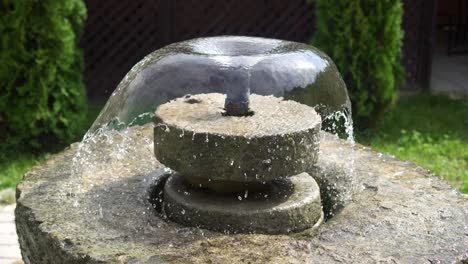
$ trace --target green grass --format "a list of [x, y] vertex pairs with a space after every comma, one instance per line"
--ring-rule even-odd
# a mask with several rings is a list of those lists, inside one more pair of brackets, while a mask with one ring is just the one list
[[9, 188], [15, 187], [22, 177], [31, 167], [47, 158], [48, 154], [40, 154], [36, 155], [30, 154], [16, 154], [18, 155], [11, 156], [11, 155], [0, 157], [0, 189]]
[[377, 127], [371, 130], [357, 132], [357, 141], [370, 146], [379, 151], [393, 155], [399, 159], [408, 160], [430, 170], [464, 193], [468, 193], [468, 99], [453, 100], [444, 96], [418, 95], [410, 97], [401, 98], [393, 110], [386, 114], [384, 118], [378, 122]]
[[[0, 151], [0, 189], [10, 188], [14, 188], [28, 170], [35, 165], [48, 158], [51, 153], [32, 151], [23, 146], [17, 145], [15, 146], [1, 146]], [[81, 138], [95, 119], [103, 106], [102, 104], [93, 104], [95, 103], [89, 105], [87, 115], [80, 135], [77, 135], [77, 139]], [[59, 151], [66, 146], [61, 146], [56, 150]]]

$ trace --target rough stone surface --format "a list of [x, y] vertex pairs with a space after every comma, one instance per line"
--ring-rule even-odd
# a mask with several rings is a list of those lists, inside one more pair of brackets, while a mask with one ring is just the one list
[[[74, 145], [28, 172], [17, 188], [16, 222], [22, 253], [26, 263], [253, 263], [453, 263], [468, 259], [468, 197], [459, 193], [424, 169], [407, 162], [397, 160], [359, 145], [354, 146], [330, 136], [322, 135], [321, 151], [315, 171], [310, 173], [318, 181], [322, 191], [329, 189], [339, 197], [350, 190], [354, 190], [338, 211], [335, 206], [329, 206], [335, 215], [326, 222], [313, 234], [307, 232], [293, 235], [272, 235], [246, 234], [228, 235], [195, 228], [188, 228], [162, 219], [148, 201], [146, 192], [152, 182], [160, 178], [165, 172], [152, 155], [151, 126], [143, 129], [133, 127], [140, 132], [128, 132], [136, 149], [125, 154], [132, 162], [104, 154], [104, 174], [97, 172], [83, 178], [83, 188], [68, 188], [73, 181], [70, 175], [73, 165], [72, 159], [78, 148]], [[349, 170], [347, 157], [351, 157], [356, 169]], [[322, 196], [325, 204], [330, 204], [330, 197]], [[357, 188], [349, 188], [347, 181], [356, 184]], [[75, 197], [80, 198], [78, 207], [74, 205]], [[105, 153], [107, 146], [102, 146], [98, 149]], [[342, 177], [350, 172], [350, 179]]]
[[254, 113], [251, 117], [223, 116], [224, 95], [213, 93], [209, 94], [194, 95], [186, 98], [180, 98], [160, 106], [155, 113], [155, 119], [156, 125], [154, 131], [155, 155], [163, 164], [187, 177], [192, 176], [209, 178], [215, 180], [226, 180], [243, 182], [256, 181], [267, 181], [294, 175], [307, 171], [316, 163], [318, 150], [318, 134], [320, 130], [321, 121], [320, 117], [313, 108], [296, 102], [270, 96], [250, 95], [251, 109]]
[[238, 193], [221, 194], [197, 188], [191, 188], [182, 176], [175, 174], [168, 179], [164, 190], [164, 202], [165, 212], [169, 219], [187, 226], [195, 226], [225, 233], [248, 233], [281, 234], [302, 231], [319, 225], [323, 219], [320, 197], [320, 190], [314, 179], [307, 172], [284, 179], [270, 182], [267, 189], [259, 192], [245, 191]]

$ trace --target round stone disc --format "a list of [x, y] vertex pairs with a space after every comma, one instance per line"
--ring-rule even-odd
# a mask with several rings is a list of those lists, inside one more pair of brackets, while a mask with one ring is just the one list
[[267, 181], [286, 177], [307, 171], [316, 163], [318, 150], [321, 119], [313, 108], [296, 102], [270, 96], [250, 95], [250, 107], [253, 114], [249, 116], [224, 116], [224, 95], [212, 93], [188, 96], [174, 100], [159, 107], [155, 114], [154, 143], [155, 154], [158, 160], [170, 168], [186, 176], [193, 176], [218, 180], [247, 182], [252, 181]]
[[238, 193], [221, 195], [217, 193], [190, 187], [184, 178], [178, 174], [173, 175], [167, 180], [164, 190], [164, 207], [166, 215], [173, 221], [185, 225], [203, 228], [226, 233], [250, 233], [279, 234], [302, 231], [319, 225], [323, 218], [319, 187], [313, 178], [308, 173], [302, 173], [297, 175], [268, 183], [269, 187], [266, 191], [249, 193], [248, 191]]

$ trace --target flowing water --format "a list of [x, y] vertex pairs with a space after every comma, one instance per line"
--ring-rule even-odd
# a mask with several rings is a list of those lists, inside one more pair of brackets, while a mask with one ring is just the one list
[[[322, 129], [346, 140], [353, 145], [354, 141], [350, 104], [345, 86], [336, 70], [326, 55], [312, 48], [283, 45], [281, 41], [267, 44], [267, 50], [261, 49], [262, 54], [256, 54], [255, 45], [251, 46], [252, 52], [239, 55], [200, 55], [196, 48], [194, 53], [184, 51], [185, 45], [198, 47], [197, 41], [156, 51], [137, 64], [126, 76], [113, 94], [93, 125], [78, 145], [76, 154], [73, 158], [71, 176], [73, 180], [69, 186], [64, 186], [63, 193], [87, 221], [104, 221], [115, 216], [106, 211], [105, 206], [100, 203], [99, 195], [114, 195], [118, 201], [119, 191], [112, 188], [98, 192], [91, 191], [99, 182], [104, 181], [110, 186], [120, 178], [115, 175], [128, 175], [130, 165], [144, 157], [151, 157], [151, 161], [145, 168], [141, 168], [141, 180], [137, 184], [144, 184], [149, 191], [169, 169], [163, 167], [154, 158], [152, 124], [155, 109], [161, 104], [189, 93], [195, 94], [212, 92], [225, 93], [240, 83], [244, 83], [246, 90], [262, 95], [272, 95], [298, 101], [315, 107], [322, 117], [323, 123]], [[346, 191], [339, 193], [338, 197], [322, 198], [330, 203], [328, 217], [332, 217], [334, 212], [341, 206], [352, 199], [352, 194], [360, 185], [355, 182], [347, 182]], [[346, 161], [346, 177], [354, 174], [354, 154], [339, 157]], [[147, 218], [149, 223], [154, 215], [154, 208], [149, 204], [146, 209], [133, 217]], [[229, 75], [234, 69], [247, 72], [247, 79], [243, 81]], [[335, 187], [331, 181], [320, 187], [327, 188], [327, 193], [333, 193]], [[203, 232], [192, 228], [182, 228], [180, 233]], [[262, 61], [272, 57], [280, 62], [270, 61], [259, 68]], [[320, 85], [320, 81], [332, 85], [326, 86]], [[289, 60], [301, 62], [292, 65]], [[246, 191], [240, 200], [249, 195]], [[149, 194], [143, 197], [147, 200], [151, 198]], [[223, 78], [230, 81], [220, 82]], [[220, 53], [227, 52], [221, 48]], [[147, 173], [153, 168], [153, 172]]]

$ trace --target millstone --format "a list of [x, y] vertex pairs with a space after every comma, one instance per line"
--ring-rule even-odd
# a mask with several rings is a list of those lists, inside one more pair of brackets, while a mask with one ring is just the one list
[[320, 191], [318, 186], [314, 179], [307, 173], [302, 173], [288, 178], [269, 182], [266, 190], [258, 192], [241, 192], [235, 195], [231, 194], [221, 195], [217, 193], [191, 187], [182, 176], [175, 174], [167, 180], [164, 190], [164, 207], [166, 215], [172, 220], [184, 225], [199, 227], [226, 233], [253, 233], [278, 234], [302, 231], [319, 225], [323, 219], [323, 213], [321, 208]]
[[321, 124], [321, 118], [312, 107], [279, 98], [268, 96], [250, 95], [251, 116], [224, 116], [224, 94], [207, 94], [195, 95], [177, 99], [160, 106], [155, 113], [154, 143], [156, 158], [163, 164], [187, 177], [193, 176], [221, 181], [234, 181], [241, 182], [268, 181], [298, 174], [310, 170], [317, 160], [319, 139], [318, 134]]

